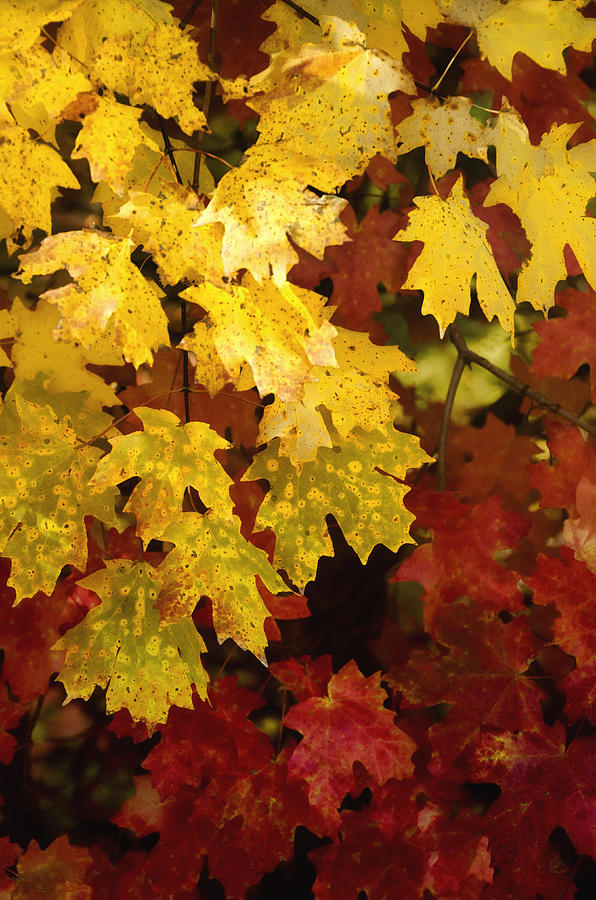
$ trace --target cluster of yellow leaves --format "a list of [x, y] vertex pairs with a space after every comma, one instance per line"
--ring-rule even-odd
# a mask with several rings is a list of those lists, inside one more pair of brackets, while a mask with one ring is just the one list
[[[124, 706], [151, 728], [165, 720], [170, 704], [191, 707], [191, 685], [205, 698], [207, 677], [199, 658], [205, 647], [190, 617], [200, 597], [209, 596], [218, 640], [231, 639], [266, 663], [265, 621], [269, 614], [260, 586], [281, 594], [314, 578], [320, 556], [332, 552], [327, 517], [331, 514], [363, 561], [378, 542], [395, 550], [408, 539], [412, 515], [403, 507], [405, 471], [429, 460], [416, 439], [393, 429], [397, 397], [388, 385], [391, 371], [413, 373], [413, 364], [394, 347], [378, 347], [367, 336], [332, 326], [325, 299], [286, 280], [300, 247], [317, 257], [347, 237], [340, 215], [347, 202], [335, 192], [379, 154], [394, 162], [399, 154], [423, 146], [433, 183], [455, 167], [458, 152], [486, 160], [489, 145], [496, 147], [498, 175], [486, 204], [506, 203], [519, 215], [533, 248], [521, 272], [517, 298], [547, 310], [564, 269], [563, 248], [569, 242], [589, 282], [596, 287], [595, 220], [586, 217], [586, 204], [594, 194], [595, 142], [566, 150], [574, 126], [555, 128], [534, 147], [522, 122], [509, 110], [482, 126], [465, 98], [414, 100], [411, 115], [394, 130], [389, 95], [398, 91], [414, 96], [414, 82], [401, 57], [408, 48], [402, 25], [424, 40], [427, 28], [449, 21], [475, 28], [478, 47], [507, 78], [518, 50], [560, 71], [566, 46], [587, 49], [596, 33], [573, 0], [484, 1], [310, 0], [308, 19], [278, 0], [264, 14], [277, 28], [262, 46], [271, 63], [253, 78], [221, 79], [200, 59], [196, 43], [160, 0], [6, 0], [0, 42], [0, 235], [19, 256], [17, 278], [39, 297], [34, 310], [19, 288], [11, 310], [0, 313], [0, 337], [14, 340], [9, 360], [16, 376], [2, 409], [0, 537], [18, 600], [41, 590], [50, 594], [64, 565], [87, 568], [85, 515], [121, 528], [132, 520], [142, 541], [161, 540], [170, 551], [158, 567], [116, 559], [79, 582], [102, 601], [55, 645], [67, 653], [60, 676], [70, 697], [89, 697], [95, 684], [106, 688], [108, 712]], [[87, 364], [152, 366], [154, 352], [171, 344], [162, 291], [136, 264], [137, 247], [152, 258], [161, 286], [185, 285], [181, 297], [205, 313], [178, 345], [196, 361], [195, 381], [213, 396], [228, 384], [274, 396], [259, 425], [258, 443], [266, 444], [243, 478], [269, 484], [255, 528], [272, 528], [277, 538], [272, 562], [243, 535], [228, 491], [232, 481], [222, 463], [229, 445], [203, 422], [182, 422], [166, 408], [137, 410], [144, 430], [97, 441], [111, 423], [116, 394]], [[483, 223], [474, 215], [459, 179], [446, 198], [436, 190], [420, 198], [395, 240], [424, 243], [404, 287], [424, 292], [424, 308], [444, 331], [459, 313], [468, 313], [473, 288], [486, 315], [512, 333], [514, 301], [496, 266]], [[205, 167], [197, 191], [190, 187], [193, 153], [176, 154], [184, 184], [176, 184], [159, 132], [146, 121], [169, 120], [183, 137], [170, 141], [176, 152], [208, 124], [192, 97], [197, 83], [216, 80], [225, 98], [242, 98], [259, 116], [257, 141], [215, 187]], [[61, 189], [76, 190], [85, 163], [103, 211], [103, 228], [52, 233], [51, 205]], [[65, 121], [80, 123], [69, 158], [57, 127]], [[121, 512], [116, 485], [140, 478]], [[206, 512], [188, 508], [188, 488], [197, 490]]]

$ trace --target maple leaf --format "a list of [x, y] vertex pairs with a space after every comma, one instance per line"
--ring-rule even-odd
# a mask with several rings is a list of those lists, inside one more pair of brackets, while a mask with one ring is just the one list
[[[241, 285], [232, 285], [227, 291], [209, 283], [188, 288], [181, 296], [207, 309], [212, 342], [225, 369], [233, 381], [237, 381], [243, 364], [248, 363], [261, 397], [272, 391], [285, 401], [298, 399], [302, 393], [304, 383], [314, 378], [310, 371], [312, 365], [336, 365], [331, 340], [337, 332], [329, 323], [323, 311], [324, 300], [318, 295], [285, 282], [279, 286], [269, 280], [260, 285], [248, 274]], [[200, 328], [195, 338], [185, 338], [179, 346], [194, 352], [200, 360]]]
[[[376, 544], [384, 543], [395, 551], [410, 540], [409, 527], [414, 517], [402, 504], [408, 488], [395, 479], [404, 477], [407, 469], [421, 465], [429, 457], [421, 450], [417, 437], [387, 428], [366, 433], [357, 428], [343, 445], [320, 449], [314, 462], [306, 463], [299, 475], [287, 458], [278, 456], [275, 440], [255, 460], [246, 474], [245, 479], [267, 478], [271, 488], [258, 512], [257, 528], [271, 526], [276, 534], [275, 560], [298, 586], [303, 586], [315, 576], [319, 558], [333, 550], [324, 519], [329, 513], [335, 517], [346, 539], [354, 548], [364, 563]], [[380, 470], [393, 473], [396, 477], [384, 474]]]
[[568, 275], [563, 251], [567, 243], [575, 255], [586, 278], [592, 286], [596, 286], [596, 220], [585, 216], [586, 206], [594, 193], [594, 181], [589, 171], [596, 170], [596, 141], [566, 151], [566, 144], [575, 129], [574, 125], [554, 126], [538, 148], [528, 146], [527, 150], [510, 169], [506, 159], [501, 159], [503, 141], [496, 141], [500, 173], [507, 166], [507, 175], [502, 174], [492, 185], [486, 201], [488, 205], [502, 202], [507, 203], [518, 216], [532, 245], [532, 257], [523, 265], [518, 282], [516, 299], [518, 303], [528, 301], [537, 309], [547, 310], [553, 305], [556, 283]]
[[[116, 405], [117, 400], [113, 390], [98, 376], [85, 368], [87, 363], [100, 359], [107, 361], [113, 353], [113, 363], [117, 364], [121, 358], [106, 341], [99, 347], [107, 352], [93, 356], [73, 341], [56, 341], [53, 336], [61, 316], [55, 307], [40, 299], [37, 303], [34, 311], [27, 308], [21, 300], [15, 300], [11, 309], [12, 323], [10, 333], [15, 339], [11, 352], [11, 358], [16, 378], [20, 383], [18, 392], [22, 393], [27, 383], [41, 375], [43, 390], [47, 392], [49, 404], [55, 409], [55, 396], [62, 393], [68, 393], [75, 384], [79, 392], [86, 392], [85, 407], [90, 413], [97, 415], [97, 407]], [[81, 415], [75, 423], [78, 435], [87, 440], [102, 430], [106, 423], [92, 430], [81, 430]]]
[[[0, 238], [12, 238], [20, 228], [26, 241], [30, 239], [35, 227], [51, 233], [51, 203], [58, 193], [57, 186], [77, 189], [80, 185], [71, 170], [52, 148], [34, 140], [25, 128], [0, 121], [0, 166], [2, 170], [0, 181]], [[14, 249], [14, 243], [8, 241], [9, 249]]]
[[[82, 615], [73, 594], [71, 585], [65, 580], [60, 581], [56, 586], [50, 600], [40, 592], [14, 606], [14, 591], [7, 586], [10, 565], [7, 559], [1, 562], [0, 591], [0, 608], [3, 625], [0, 645], [4, 652], [2, 675], [10, 687], [11, 696], [18, 698], [23, 704], [30, 703], [46, 691], [51, 677], [63, 661], [63, 656], [58, 652], [52, 652], [50, 648], [60, 636], [60, 629], [77, 621]], [[24, 645], [28, 647], [26, 656], [21, 652]]]
[[142, 482], [135, 487], [126, 505], [127, 511], [135, 513], [137, 520], [137, 533], [147, 542], [152, 538], [162, 537], [181, 511], [185, 488], [192, 486], [198, 489], [202, 500], [207, 507], [214, 508], [222, 515], [231, 514], [232, 504], [229, 494], [230, 479], [213, 455], [215, 451], [225, 449], [230, 445], [202, 422], [189, 422], [184, 426], [177, 416], [165, 409], [140, 409], [136, 412], [143, 424], [145, 430], [110, 439], [112, 450], [98, 462], [91, 484], [116, 484], [138, 475]]
[[37, 895], [49, 897], [75, 897], [79, 900], [91, 899], [93, 895], [91, 886], [86, 879], [86, 874], [90, 871], [94, 858], [88, 848], [71, 845], [66, 835], [61, 835], [42, 851], [34, 839], [30, 842], [25, 852], [20, 855], [17, 862], [18, 879], [12, 883], [9, 896], [15, 900], [25, 900], [29, 897]]
[[46, 134], [58, 123], [60, 115], [65, 108], [76, 101], [79, 93], [91, 91], [91, 84], [82, 72], [73, 71], [70, 58], [61, 48], [55, 47], [51, 54], [39, 42], [24, 53], [17, 53], [11, 58], [10, 72], [3, 85], [2, 95], [4, 100], [9, 103], [12, 116], [21, 127], [32, 128], [47, 139]]
[[594, 666], [596, 658], [596, 625], [592, 598], [594, 594], [595, 576], [584, 563], [574, 558], [570, 549], [561, 547], [561, 560], [540, 555], [536, 571], [524, 579], [534, 593], [533, 602], [543, 604], [553, 604], [560, 615], [553, 622], [554, 641], [567, 653], [575, 657], [576, 667], [561, 681], [559, 686], [566, 696], [566, 709], [575, 719], [584, 716], [591, 717], [596, 701]]
[[566, 311], [566, 316], [533, 324], [533, 328], [540, 338], [540, 344], [533, 350], [531, 370], [542, 379], [555, 374], [566, 379], [572, 378], [583, 364], [588, 363], [591, 371], [592, 393], [596, 396], [596, 386], [593, 373], [596, 373], [596, 358], [594, 354], [594, 340], [591, 332], [594, 310], [596, 306], [596, 292], [588, 287], [586, 291], [568, 288], [555, 294], [555, 304]]
[[[363, 0], [312, 0], [309, 11], [324, 26], [329, 20], [338, 19], [354, 23], [366, 37], [367, 46], [384, 50], [398, 60], [407, 47], [402, 34], [400, 2], [394, 2], [379, 9], [378, 4]], [[261, 45], [261, 49], [272, 56], [276, 53], [289, 49], [295, 50], [306, 44], [318, 44], [321, 39], [321, 25], [315, 23], [311, 18], [298, 15], [296, 11], [279, 0], [275, 1], [262, 16], [266, 21], [275, 23], [276, 29]]]
[[398, 124], [399, 155], [404, 154], [420, 146], [425, 146], [425, 157], [427, 166], [437, 180], [456, 165], [456, 160], [458, 152], [487, 161], [487, 129], [471, 116], [472, 102], [465, 97], [452, 97], [442, 104], [433, 96], [417, 100], [412, 103], [412, 115]]
[[499, 494], [521, 512], [527, 509], [526, 501], [530, 486], [529, 475], [522, 461], [528, 466], [536, 451], [535, 443], [526, 436], [517, 434], [515, 428], [504, 423], [493, 414], [489, 413], [482, 429], [467, 426], [450, 436], [449, 445], [463, 452], [466, 460], [459, 465], [451, 489], [459, 491], [464, 501], [478, 503], [491, 494]]
[[[391, 406], [396, 400], [396, 394], [388, 387], [389, 375], [392, 371], [414, 371], [414, 364], [395, 347], [381, 347], [371, 343], [366, 335], [339, 328], [333, 344], [337, 367], [316, 366], [312, 370], [313, 381], [305, 384], [303, 400], [283, 403], [278, 397], [266, 407], [259, 428], [259, 442], [267, 442], [276, 437], [280, 436], [279, 453], [288, 456], [299, 474], [303, 464], [315, 460], [319, 446], [332, 447], [337, 433], [344, 439], [358, 425], [366, 431], [382, 430], [391, 418]], [[329, 415], [332, 425], [328, 425]]]
[[[513, 59], [517, 52], [525, 53], [541, 65], [565, 73], [566, 69], [562, 51], [571, 45], [584, 50], [589, 50], [596, 35], [596, 26], [592, 20], [584, 18], [580, 13], [577, 0], [563, 0], [555, 5], [546, 0], [514, 0], [508, 4], [506, 13], [498, 0], [489, 0], [477, 6], [457, 1], [449, 12], [449, 18], [475, 27], [479, 46], [482, 51], [507, 79], [511, 77]], [[441, 0], [442, 4], [448, 8], [451, 4]]]
[[90, 349], [100, 340], [109, 335], [126, 360], [137, 367], [146, 362], [151, 364], [153, 351], [161, 344], [169, 344], [167, 321], [159, 300], [157, 287], [146, 280], [130, 260], [130, 253], [133, 245], [129, 239], [120, 240], [94, 231], [73, 231], [50, 236], [43, 241], [40, 248], [20, 258], [21, 267], [19, 276], [24, 283], [29, 283], [35, 275], [48, 274], [63, 268], [75, 279], [75, 283], [47, 291], [42, 295], [45, 300], [58, 306], [62, 317], [55, 333], [60, 337], [77, 342]]
[[327, 697], [312, 697], [291, 708], [284, 718], [284, 725], [302, 733], [303, 739], [291, 756], [288, 771], [290, 778], [302, 778], [308, 783], [310, 803], [322, 813], [330, 826], [336, 828], [339, 823], [338, 808], [343, 798], [354, 786], [352, 767], [355, 760], [363, 764], [377, 784], [383, 784], [389, 777], [404, 778], [413, 773], [411, 758], [416, 746], [414, 741], [394, 724], [394, 713], [383, 706], [386, 696], [380, 684], [380, 672], [367, 678], [361, 674], [355, 662], [351, 661], [329, 680]]
[[175, 621], [183, 615], [190, 615], [202, 595], [210, 596], [213, 606], [213, 624], [220, 643], [230, 637], [242, 648], [250, 651], [265, 664], [264, 652], [267, 642], [264, 631], [264, 623], [270, 612], [257, 588], [256, 577], [272, 592], [288, 592], [288, 588], [270, 564], [265, 553], [247, 541], [240, 533], [240, 521], [234, 517], [225, 517], [209, 512], [203, 516], [193, 513], [183, 513], [164, 533], [164, 537], [175, 544], [159, 570], [164, 582], [164, 589], [158, 604], [164, 622]]
[[6, 0], [3, 10], [3, 22], [2, 37], [0, 41], [0, 52], [4, 53], [8, 52], [27, 51], [37, 41], [41, 27], [51, 22], [58, 22], [66, 19], [79, 4], [82, 0], [23, 0]]
[[163, 118], [175, 117], [183, 131], [189, 134], [207, 127], [205, 114], [193, 105], [194, 82], [213, 80], [217, 77], [209, 68], [199, 60], [196, 43], [188, 34], [184, 34], [175, 22], [159, 22], [151, 32], [145, 33], [135, 27], [127, 34], [116, 34], [105, 39], [95, 50], [92, 71], [96, 78], [113, 91], [128, 96], [132, 104], [150, 104]]
[[84, 71], [92, 70], [97, 56], [105, 42], [113, 38], [123, 38], [134, 32], [140, 39], [144, 39], [161, 22], [170, 24], [174, 21], [168, 4], [164, 4], [159, 0], [79, 0], [71, 14], [58, 30], [58, 44], [70, 54], [73, 60], [78, 61]]
[[316, 145], [320, 166], [324, 171], [321, 188], [333, 191], [351, 176], [363, 172], [377, 152], [392, 159], [396, 157], [395, 140], [387, 94], [399, 90], [414, 93], [414, 85], [410, 75], [392, 58], [362, 48], [364, 37], [355, 24], [343, 22], [336, 18], [328, 18], [323, 29], [321, 43], [303, 46], [296, 52], [291, 50], [275, 54], [270, 67], [252, 79], [246, 89], [250, 93], [263, 90], [263, 95], [246, 102], [260, 114], [259, 127], [261, 143], [276, 144], [286, 140], [294, 152], [304, 157], [312, 156]]
[[163, 183], [157, 195], [131, 189], [128, 193], [128, 200], [115, 215], [107, 218], [107, 222], [115, 233], [123, 237], [127, 235], [138, 244], [142, 244], [146, 252], [151, 253], [158, 266], [158, 274], [163, 283], [174, 285], [184, 279], [200, 282], [204, 280], [223, 285], [223, 275], [221, 255], [221, 245], [223, 226], [219, 223], [193, 228], [197, 213], [201, 206], [198, 196], [192, 189], [176, 184]]
[[[520, 113], [533, 144], [537, 144], [542, 134], [549, 131], [553, 124], [584, 122], [575, 136], [576, 140], [590, 140], [593, 136], [590, 124], [592, 119], [585, 105], [589, 95], [586, 83], [568, 68], [565, 74], [552, 70], [546, 70], [531, 58], [520, 53], [514, 59], [512, 67], [512, 81], [507, 80], [486, 60], [475, 57], [464, 60], [463, 65], [462, 91], [468, 95], [491, 88], [493, 93], [492, 106], [498, 110], [503, 104], [503, 97], [507, 98], [512, 107]], [[569, 61], [573, 51], [566, 54]]]
[[[323, 263], [314, 262], [318, 274], [312, 284], [304, 283], [304, 287], [314, 287], [326, 276], [330, 277], [333, 283], [331, 302], [337, 306], [335, 321], [349, 328], [360, 329], [371, 313], [381, 310], [382, 306], [377, 284], [383, 284], [388, 292], [396, 293], [406, 278], [408, 259], [410, 252], [406, 245], [395, 242], [392, 238], [404, 220], [392, 210], [385, 210], [381, 214], [379, 204], [370, 209], [359, 223], [351, 205], [342, 212], [342, 220], [347, 226], [349, 240], [339, 246], [332, 246], [326, 249]], [[300, 264], [290, 273], [294, 283], [303, 283], [298, 274], [301, 270]], [[384, 159], [393, 175], [397, 175], [396, 170]], [[370, 165], [366, 173], [372, 178]]]
[[226, 676], [208, 684], [209, 703], [195, 701], [195, 709], [172, 708], [166, 724], [162, 727], [162, 739], [150, 752], [145, 761], [146, 767], [151, 773], [152, 783], [162, 799], [179, 796], [183, 788], [199, 788], [216, 775], [246, 775], [246, 768], [271, 757], [271, 741], [248, 719], [249, 714], [263, 705], [263, 699], [259, 694], [240, 686], [235, 676]]
[[309, 806], [304, 783], [295, 779], [288, 779], [288, 760], [293, 748], [287, 746], [273, 760], [265, 755], [254, 761], [248, 757], [246, 770], [240, 774], [221, 772], [214, 776], [198, 801], [190, 825], [199, 831], [200, 848], [208, 855], [210, 871], [223, 885], [228, 896], [235, 897], [245, 896], [247, 889], [258, 882], [266, 872], [273, 870], [280, 861], [289, 860], [293, 855], [294, 833], [297, 826], [308, 827], [315, 832], [322, 829], [316, 811]]
[[[541, 730], [542, 722], [538, 688], [525, 674], [538, 648], [525, 619], [520, 617], [507, 624], [458, 602], [450, 607], [440, 609], [433, 622], [433, 638], [450, 651], [439, 656], [430, 650], [414, 650], [407, 664], [391, 671], [391, 683], [404, 693], [407, 704], [415, 706], [430, 706], [441, 703], [450, 703], [446, 722], [470, 723], [472, 731], [480, 725], [489, 725], [505, 729]], [[464, 741], [460, 738], [459, 748], [463, 749]]]
[[104, 181], [121, 197], [125, 191], [127, 178], [132, 168], [134, 158], [138, 148], [143, 145], [154, 151], [159, 152], [159, 147], [142, 129], [139, 122], [142, 111], [118, 102], [113, 96], [106, 92], [101, 96], [97, 96], [97, 107], [85, 117], [72, 154], [73, 159], [86, 158], [89, 162], [91, 177], [95, 182]]
[[[490, 809], [490, 822], [485, 821], [484, 827], [495, 850], [494, 862], [498, 865], [513, 861], [504, 857], [526, 845], [529, 851], [544, 846], [552, 830], [558, 825], [565, 828], [578, 853], [593, 855], [596, 851], [596, 840], [593, 827], [596, 798], [596, 786], [594, 782], [594, 761], [596, 741], [593, 735], [572, 742], [566, 747], [564, 728], [558, 724], [550, 728], [544, 727], [541, 734], [525, 733], [487, 733], [481, 737], [469, 758], [468, 771], [475, 780], [487, 780], [501, 785], [501, 794]], [[508, 824], [507, 830], [502, 828], [504, 815]]]
[[[463, 596], [468, 596], [482, 609], [521, 611], [521, 597], [517, 589], [518, 576], [495, 560], [496, 553], [514, 547], [528, 530], [528, 523], [520, 514], [504, 511], [499, 495], [493, 495], [474, 507], [461, 504], [447, 496], [431, 492], [425, 497], [416, 492], [412, 496], [409, 505], [415, 509], [419, 526], [432, 528], [432, 542], [417, 547], [414, 552], [400, 567], [394, 577], [396, 581], [416, 580], [425, 587], [425, 624], [432, 629], [435, 616], [443, 604], [450, 603]], [[435, 513], [429, 520], [424, 517], [431, 508]], [[475, 572], [475, 577], [470, 579], [470, 572]]]
[[585, 439], [579, 429], [566, 423], [548, 422], [546, 427], [549, 449], [553, 461], [542, 461], [531, 466], [528, 471], [532, 485], [541, 495], [540, 506], [545, 507], [559, 507], [567, 509], [573, 516], [576, 511], [576, 493], [579, 480], [583, 477], [592, 484], [596, 484], [596, 455], [593, 442]]
[[594, 512], [594, 502], [596, 498], [596, 485], [583, 475], [577, 485], [574, 507], [575, 515], [566, 519], [563, 529], [563, 538], [567, 545], [573, 549], [576, 559], [584, 561], [591, 571], [596, 571], [596, 524]]
[[143, 721], [151, 733], [157, 725], [165, 721], [171, 705], [192, 708], [191, 687], [193, 683], [202, 699], [206, 697], [207, 675], [200, 663], [200, 655], [206, 648], [190, 617], [160, 628], [159, 616], [154, 607], [161, 585], [160, 572], [147, 564], [118, 560], [105, 560], [106, 567], [79, 581], [78, 586], [95, 592], [103, 599], [100, 605], [89, 611], [81, 623], [68, 630], [51, 649], [66, 651], [66, 658], [58, 676], [67, 691], [66, 702], [78, 697], [88, 700], [96, 685], [106, 689], [106, 710], [108, 714], [124, 707], [129, 709], [133, 719]]
[[436, 317], [442, 335], [458, 313], [468, 314], [471, 297], [471, 280], [475, 275], [478, 300], [488, 320], [496, 316], [505, 331], [512, 334], [514, 304], [499, 272], [486, 237], [487, 227], [473, 214], [465, 197], [460, 179], [455, 182], [448, 199], [436, 195], [415, 198], [416, 209], [410, 215], [406, 229], [397, 233], [394, 240], [405, 241], [424, 241], [424, 247], [411, 269], [404, 285], [405, 289], [420, 289], [424, 292], [423, 313]]
[[[226, 377], [227, 390], [212, 397], [205, 391], [195, 390], [187, 394], [191, 421], [207, 422], [220, 436], [228, 435], [234, 443], [249, 447], [254, 446], [257, 428], [254, 411], [261, 405], [254, 391], [237, 392]], [[148, 406], [162, 408], [164, 396], [169, 395], [167, 407], [181, 419], [186, 416], [184, 391], [178, 389], [183, 386], [183, 374], [180, 370], [180, 351], [171, 348], [159, 350], [155, 357], [150, 373], [143, 367], [135, 374], [136, 384], [129, 385], [118, 397], [129, 407]], [[204, 366], [195, 370], [195, 379], [205, 385], [206, 374]], [[192, 366], [188, 367], [192, 379]], [[195, 334], [200, 333], [195, 326]]]
[[1, 540], [3, 549], [12, 559], [11, 584], [16, 590], [17, 602], [39, 590], [50, 593], [64, 565], [71, 564], [84, 572], [87, 556], [84, 516], [92, 513], [105, 522], [114, 522], [114, 489], [87, 487], [100, 452], [94, 447], [81, 448], [69, 418], [58, 421], [50, 407], [37, 405], [13, 394], [12, 401], [5, 404], [2, 412], [3, 432], [0, 438], [0, 452], [3, 462], [0, 478], [2, 501]]
[[301, 156], [287, 146], [276, 146], [273, 154], [270, 147], [257, 145], [247, 152], [241, 166], [226, 173], [220, 181], [209, 204], [196, 220], [197, 226], [220, 222], [226, 227], [221, 249], [225, 276], [233, 275], [239, 268], [247, 268], [259, 282], [272, 277], [277, 286], [283, 286], [288, 270], [298, 261], [298, 255], [289, 242], [288, 237], [313, 255], [321, 257], [327, 244], [341, 244], [345, 238], [345, 228], [338, 218], [347, 201], [332, 195], [319, 196], [306, 188], [321, 183], [322, 177], [318, 159]]

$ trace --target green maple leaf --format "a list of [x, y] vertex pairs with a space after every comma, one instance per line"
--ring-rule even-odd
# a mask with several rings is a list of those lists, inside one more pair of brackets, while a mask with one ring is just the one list
[[365, 563], [374, 545], [383, 543], [394, 551], [410, 540], [409, 528], [414, 516], [404, 507], [403, 500], [409, 488], [379, 470], [404, 478], [407, 468], [419, 466], [430, 458], [421, 448], [417, 437], [389, 429], [367, 433], [357, 427], [341, 445], [319, 449], [316, 461], [304, 464], [300, 475], [287, 458], [276, 455], [278, 441], [274, 441], [256, 458], [245, 479], [268, 479], [270, 490], [259, 510], [256, 529], [271, 527], [276, 533], [275, 562], [286, 571], [297, 585], [302, 587], [315, 576], [319, 557], [332, 553], [332, 544], [325, 522], [326, 515], [333, 514], [345, 537]]
[[164, 582], [164, 594], [160, 599], [160, 612], [166, 621], [178, 618], [182, 614], [190, 615], [202, 594], [212, 599], [214, 627], [220, 643], [230, 637], [242, 648], [250, 651], [264, 663], [265, 659], [264, 651], [267, 644], [264, 629], [264, 621], [270, 614], [257, 588], [257, 576], [271, 592], [288, 592], [288, 588], [270, 564], [265, 553], [246, 540], [240, 532], [238, 519], [234, 517], [225, 518], [212, 513], [202, 516], [195, 513], [183, 513], [164, 535], [176, 545], [160, 568]]
[[59, 421], [50, 406], [40, 406], [15, 394], [5, 405], [1, 415], [0, 463], [0, 550], [13, 560], [9, 582], [15, 589], [18, 601], [39, 591], [51, 593], [62, 568], [68, 564], [84, 571], [87, 560], [87, 540], [83, 517], [91, 514], [107, 523], [117, 524], [114, 511], [116, 492], [112, 487], [89, 486], [100, 451], [96, 448], [80, 445], [69, 416]]
[[67, 691], [66, 702], [75, 698], [89, 699], [96, 685], [106, 689], [106, 710], [108, 714], [123, 708], [128, 708], [133, 719], [143, 721], [151, 732], [158, 724], [166, 721], [170, 705], [192, 708], [192, 683], [199, 694], [205, 700], [208, 677], [200, 662], [200, 655], [206, 648], [190, 617], [161, 628], [158, 611], [153, 607], [161, 588], [159, 571], [144, 563], [132, 563], [127, 560], [107, 560], [105, 568], [78, 582], [81, 587], [94, 591], [101, 597], [102, 603], [88, 612], [83, 621], [69, 630], [51, 649], [66, 651], [66, 659], [58, 674]]
[[204, 423], [190, 422], [183, 426], [177, 416], [167, 410], [147, 408], [136, 410], [144, 425], [144, 430], [111, 439], [112, 451], [99, 462], [92, 484], [116, 484], [134, 476], [140, 476], [142, 481], [133, 491], [126, 508], [137, 516], [137, 532], [145, 541], [163, 536], [168, 526], [181, 511], [184, 492], [188, 486], [196, 486], [204, 504], [230, 514], [233, 506], [229, 493], [230, 479], [213, 455], [214, 451], [229, 448], [228, 442], [221, 438]]

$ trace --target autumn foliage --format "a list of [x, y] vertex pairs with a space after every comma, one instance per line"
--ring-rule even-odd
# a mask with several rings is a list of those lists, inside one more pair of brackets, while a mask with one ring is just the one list
[[0, 36], [0, 369], [3, 399], [0, 415], [0, 896], [14, 898], [309, 898], [324, 900], [586, 900], [596, 893], [596, 464], [593, 368], [596, 364], [595, 74], [596, 5], [578, 0], [390, 0], [221, 1], [103, 0], [3, 0]]

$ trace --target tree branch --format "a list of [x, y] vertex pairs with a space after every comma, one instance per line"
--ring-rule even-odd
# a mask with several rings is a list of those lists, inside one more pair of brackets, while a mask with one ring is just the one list
[[[217, 29], [218, 7], [218, 0], [212, 0], [207, 62], [211, 70], [215, 71], [215, 48]], [[196, 154], [194, 162], [193, 177], [192, 186], [194, 191], [198, 192], [200, 181], [201, 166], [203, 165], [204, 161], [201, 154]], [[208, 121], [213, 90], [213, 82], [207, 81], [205, 85], [205, 91], [203, 99], [203, 114]], [[200, 132], [197, 140], [198, 148], [201, 151], [206, 132]]]
[[441, 422], [437, 451], [438, 473], [438, 487], [441, 492], [445, 490], [446, 475], [445, 471], [446, 467], [446, 456], [447, 438], [451, 415], [458, 386], [465, 367], [465, 361], [459, 353], [458, 353], [451, 377], [445, 401]]
[[466, 363], [475, 363], [508, 385], [520, 394], [533, 400], [536, 404], [583, 429], [596, 438], [596, 427], [582, 419], [515, 377], [469, 349], [462, 334], [455, 325], [451, 324], [449, 328], [449, 337], [456, 348], [460, 358]]

